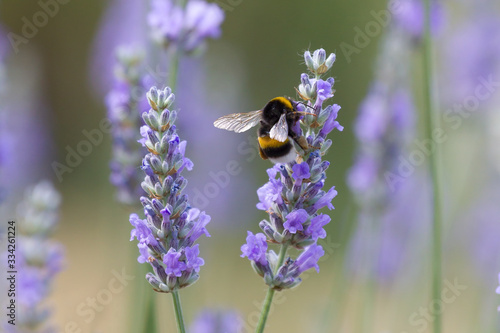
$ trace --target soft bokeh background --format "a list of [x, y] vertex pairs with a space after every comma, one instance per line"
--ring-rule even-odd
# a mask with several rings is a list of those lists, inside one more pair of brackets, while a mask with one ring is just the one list
[[[385, 1], [243, 1], [226, 13], [222, 38], [211, 42], [203, 60], [190, 60], [181, 66], [179, 98], [181, 111], [180, 136], [189, 140], [187, 155], [196, 163], [194, 171], [187, 175], [192, 196], [213, 181], [209, 174], [223, 171], [228, 159], [237, 159], [243, 170], [203, 208], [213, 217], [210, 227], [211, 238], [201, 240], [201, 255], [206, 261], [199, 283], [181, 292], [188, 323], [205, 307], [239, 310], [246, 322], [254, 323], [265, 293], [265, 284], [252, 270], [247, 260], [239, 257], [247, 230], [258, 231], [258, 222], [266, 216], [256, 209], [256, 189], [264, 183], [269, 162], [236, 151], [239, 143], [255, 137], [254, 133], [240, 135], [214, 130], [211, 121], [224, 114], [260, 109], [270, 98], [281, 95], [295, 96], [300, 74], [306, 70], [301, 55], [304, 50], [322, 47], [328, 52], [337, 52], [337, 60], [331, 73], [336, 78], [334, 102], [342, 106], [339, 120], [346, 130], [332, 133], [333, 146], [327, 158], [332, 161], [326, 185], [336, 185], [339, 195], [333, 200], [336, 210], [329, 212], [332, 218], [324, 245], [327, 255], [321, 263], [321, 273], [309, 272], [300, 287], [283, 293], [277, 300], [268, 322], [267, 332], [375, 332], [380, 333], [427, 332], [409, 321], [411, 315], [430, 305], [430, 258], [425, 236], [396, 278], [387, 284], [359, 279], [346, 263], [348, 244], [357, 227], [357, 209], [346, 183], [346, 175], [353, 162], [356, 145], [353, 129], [355, 117], [372, 79], [381, 33], [376, 36], [349, 61], [342, 53], [340, 45], [344, 42], [353, 45], [357, 28], [373, 20], [370, 12], [385, 8]], [[130, 225], [127, 218], [131, 210], [114, 201], [114, 190], [108, 180], [111, 143], [109, 134], [59, 183], [50, 166], [53, 161], [64, 163], [68, 147], [75, 148], [85, 137], [82, 131], [97, 129], [106, 112], [92, 65], [95, 52], [95, 39], [110, 2], [94, 0], [74, 1], [60, 6], [58, 13], [9, 59], [9, 72], [14, 90], [6, 99], [23, 101], [23, 105], [9, 105], [12, 113], [25, 108], [19, 129], [28, 137], [38, 131], [40, 139], [27, 139], [30, 145], [39, 144], [43, 156], [25, 156], [22, 143], [17, 146], [18, 166], [27, 173], [22, 186], [43, 176], [53, 180], [63, 195], [61, 222], [56, 237], [66, 248], [66, 268], [55, 281], [49, 302], [54, 310], [54, 321], [63, 332], [69, 332], [73, 321], [84, 332], [126, 332], [137, 284], [147, 283], [137, 272], [135, 243], [129, 242]], [[443, 308], [445, 332], [498, 332], [500, 296], [493, 293], [498, 284], [500, 231], [498, 177], [498, 139], [498, 118], [493, 111], [487, 115], [477, 112], [464, 119], [465, 125], [450, 133], [450, 139], [442, 146], [445, 196], [444, 257], [444, 280], [457, 281], [468, 288]], [[40, 8], [36, 1], [9, 1], [1, 2], [0, 20], [7, 31], [21, 34], [23, 16], [31, 18]], [[108, 285], [114, 273], [124, 271], [135, 278], [98, 310], [88, 324], [78, 309], [91, 298], [97, 297]], [[175, 332], [175, 325], [170, 296], [157, 294], [164, 332]], [[431, 223], [419, 207], [428, 206], [423, 196], [407, 202], [408, 210], [424, 228]], [[447, 4], [446, 22], [460, 22], [471, 15], [454, 4]], [[420, 80], [418, 54], [407, 61], [417, 67], [412, 73], [417, 91]], [[498, 40], [486, 38], [477, 45], [464, 44], [461, 49], [478, 48]], [[440, 45], [451, 39], [447, 34], [459, 30], [447, 27], [439, 38]], [[439, 83], [442, 90], [462, 78], [450, 77]], [[374, 298], [370, 316], [365, 311], [369, 296]], [[376, 291], [370, 296], [366, 292], [369, 283], [377, 284]], [[195, 100], [192, 110], [181, 103]], [[137, 26], [125, 23], [131, 35]], [[455, 50], [450, 59], [460, 58], [461, 53]], [[451, 64], [438, 62], [438, 70]], [[1, 126], [11, 125], [6, 117]], [[362, 320], [373, 323], [363, 328]], [[499, 52], [490, 56], [500, 58]]]

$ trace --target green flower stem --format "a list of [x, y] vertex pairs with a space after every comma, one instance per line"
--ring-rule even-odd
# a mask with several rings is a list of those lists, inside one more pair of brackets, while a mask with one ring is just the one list
[[142, 332], [149, 333], [156, 333], [157, 331], [157, 322], [155, 298], [155, 294], [149, 290], [144, 294], [147, 294], [146, 313], [144, 331]]
[[173, 298], [173, 302], [175, 311], [176, 318], [178, 330], [179, 333], [186, 333], [185, 328], [180, 298], [177, 290], [171, 292]]
[[[432, 299], [437, 300], [441, 298], [442, 251], [441, 234], [442, 230], [441, 213], [441, 191], [439, 181], [439, 146], [436, 145], [434, 153], [430, 155], [429, 165], [432, 182], [433, 214], [432, 241]], [[425, 30], [423, 38], [423, 58], [424, 80], [424, 93], [426, 116], [426, 121], [427, 137], [431, 139], [432, 131], [439, 126], [439, 122], [434, 105], [435, 98], [434, 93], [432, 59], [432, 41], [430, 27], [430, 18], [431, 4], [430, 0], [425, 0]], [[433, 333], [441, 333], [442, 329], [442, 319], [440, 313], [436, 313], [433, 325]]]
[[176, 92], [177, 81], [179, 64], [180, 55], [180, 51], [175, 48], [171, 48], [171, 54], [169, 68], [169, 86], [175, 94]]
[[[270, 287], [267, 292], [263, 305], [261, 312], [261, 315], [257, 324], [255, 332], [260, 333], [264, 332], [264, 330], [267, 319], [270, 309], [275, 292], [275, 290]], [[277, 264], [273, 273], [276, 274], [278, 270], [282, 265], [285, 259], [286, 254], [288, 246], [287, 244], [282, 244], [280, 250]]]

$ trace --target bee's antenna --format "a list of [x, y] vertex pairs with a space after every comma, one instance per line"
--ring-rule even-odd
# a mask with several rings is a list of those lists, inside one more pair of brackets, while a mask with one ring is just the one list
[[316, 117], [317, 115], [314, 113], [307, 112], [303, 111], [295, 111], [292, 113], [295, 113], [305, 115], [311, 115]]
[[315, 108], [309, 105], [304, 103], [305, 102], [298, 101], [294, 101], [298, 104], [300, 104], [307, 108], [309, 108], [313, 110], [315, 110]]
[[308, 114], [309, 115], [317, 116], [314, 112], [316, 111], [315, 108], [309, 105], [304, 103], [305, 102], [297, 101], [295, 102], [298, 104], [300, 104], [307, 108], [309, 108], [313, 110], [313, 113], [302, 111], [295, 111], [294, 113]]

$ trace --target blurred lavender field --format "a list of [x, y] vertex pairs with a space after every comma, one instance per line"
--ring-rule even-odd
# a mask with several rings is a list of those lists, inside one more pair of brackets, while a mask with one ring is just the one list
[[[145, 214], [139, 197], [145, 193], [140, 184], [148, 170], [142, 159], [148, 150], [136, 141], [148, 138], [141, 114], [151, 109], [145, 94], [151, 86], [175, 85], [176, 132], [186, 144], [181, 171], [188, 182], [184, 191], [191, 205], [212, 216], [206, 227], [211, 236], [197, 240], [204, 265], [189, 268], [189, 274], [201, 276], [195, 284], [180, 291], [187, 332], [253, 332], [268, 287], [241, 255], [247, 232], [260, 233], [259, 222], [269, 218], [256, 191], [272, 178], [265, 172], [273, 163], [259, 158], [256, 129], [240, 134], [215, 129], [213, 121], [226, 114], [259, 110], [272, 98], [285, 95], [297, 101], [306, 88], [304, 51], [322, 48], [337, 57], [328, 75], [335, 80], [333, 103], [343, 106], [337, 119], [345, 130], [328, 134], [333, 146], [323, 159], [330, 162], [323, 191], [335, 186], [334, 210], [322, 210], [332, 221], [325, 226], [326, 238], [313, 240], [325, 251], [315, 270], [304, 271], [300, 287], [275, 293], [265, 332], [326, 332], [397, 333], [432, 332], [435, 319], [442, 316], [442, 332], [499, 332], [500, 230], [500, 3], [493, 0], [430, 1], [430, 31], [434, 47], [432, 76], [438, 126], [427, 131], [423, 56], [425, 4], [420, 0], [333, 2], [217, 1], [210, 5], [200, 1], [188, 0], [184, 15], [168, 0], [140, 1], [125, 0], [87, 1], [41, 0], [37, 2], [0, 1], [0, 171], [1, 253], [7, 252], [7, 221], [16, 220], [19, 229], [32, 227], [18, 238], [18, 259], [26, 273], [35, 266], [43, 278], [18, 281], [19, 318], [42, 322], [47, 331], [9, 327], [3, 310], [0, 332], [154, 332], [138, 321], [150, 302], [157, 304], [158, 332], [177, 332], [170, 294], [152, 292], [141, 266], [136, 241], [130, 243], [130, 213]], [[431, 296], [433, 185], [427, 164], [437, 149], [439, 153], [442, 219], [442, 281], [440, 299]], [[29, 197], [34, 185], [44, 180], [53, 184], [59, 195], [46, 183], [38, 193], [51, 193], [38, 201]], [[3, 275], [0, 280], [2, 309], [6, 309], [8, 284]], [[176, 80], [171, 66], [179, 56]], [[62, 246], [52, 257], [50, 247], [58, 243]], [[289, 251], [296, 259], [299, 250]]]

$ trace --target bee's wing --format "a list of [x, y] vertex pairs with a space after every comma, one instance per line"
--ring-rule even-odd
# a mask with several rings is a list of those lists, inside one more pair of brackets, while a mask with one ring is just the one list
[[271, 139], [274, 139], [281, 142], [285, 142], [287, 140], [288, 136], [288, 124], [286, 118], [286, 113], [283, 113], [280, 118], [278, 122], [272, 127], [270, 131], [270, 135]]
[[261, 121], [262, 110], [257, 110], [259, 111], [255, 111], [244, 113], [236, 113], [228, 115], [221, 117], [214, 122], [214, 126], [218, 128], [239, 133], [244, 132], [257, 125]]

